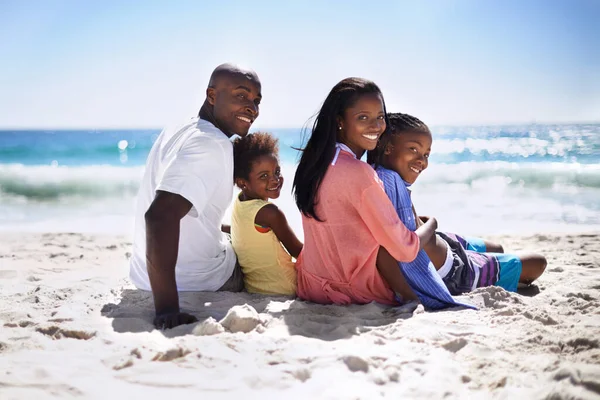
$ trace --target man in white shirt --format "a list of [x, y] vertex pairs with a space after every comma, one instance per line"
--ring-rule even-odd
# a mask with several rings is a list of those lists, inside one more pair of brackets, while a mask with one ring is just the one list
[[261, 98], [261, 85], [256, 73], [230, 64], [224, 64], [217, 67], [211, 75], [204, 102], [198, 116], [176, 129], [164, 129], [150, 150], [137, 201], [135, 234], [130, 265], [130, 278], [139, 289], [152, 290], [156, 315], [154, 321], [155, 327], [164, 329], [197, 321], [194, 316], [180, 311], [178, 291], [239, 291], [243, 289], [243, 278], [234, 251], [224, 233], [228, 228], [220, 224], [233, 195], [233, 151], [229, 138], [234, 134], [245, 136], [254, 120], [258, 117]]

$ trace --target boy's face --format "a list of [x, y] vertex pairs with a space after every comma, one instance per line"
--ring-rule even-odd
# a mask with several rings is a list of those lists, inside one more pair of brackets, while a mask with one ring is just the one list
[[413, 184], [422, 172], [427, 168], [429, 155], [431, 151], [432, 137], [430, 133], [409, 131], [404, 131], [400, 133], [393, 135], [392, 139], [385, 149], [384, 154], [384, 166], [396, 172], [408, 183]]
[[283, 183], [283, 179], [277, 157], [274, 155], [266, 155], [258, 158], [252, 163], [252, 167], [249, 176], [248, 180], [242, 179], [238, 179], [237, 185], [241, 188], [247, 199], [258, 199], [267, 200], [268, 198], [275, 199], [279, 197]]

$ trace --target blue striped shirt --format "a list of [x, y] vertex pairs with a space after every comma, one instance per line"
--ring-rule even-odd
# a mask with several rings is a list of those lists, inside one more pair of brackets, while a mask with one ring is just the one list
[[[400, 267], [407, 281], [425, 308], [430, 309], [439, 309], [457, 306], [464, 306], [469, 308], [476, 309], [476, 307], [467, 303], [457, 301], [450, 293], [424, 250], [420, 250], [413, 262], [399, 262]], [[385, 191], [395, 208], [399, 217], [408, 229], [416, 231], [416, 222], [407, 183], [395, 172], [379, 166], [375, 169], [379, 177], [383, 182]]]

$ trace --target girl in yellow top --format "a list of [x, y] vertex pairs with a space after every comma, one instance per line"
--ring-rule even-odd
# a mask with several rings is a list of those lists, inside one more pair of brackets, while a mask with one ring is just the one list
[[277, 140], [267, 133], [254, 133], [235, 140], [233, 144], [234, 160], [234, 182], [242, 191], [235, 200], [232, 213], [231, 232], [232, 244], [243, 272], [245, 286], [248, 292], [252, 293], [290, 295], [296, 295], [296, 272], [293, 258], [297, 258], [303, 246], [290, 227], [282, 211], [267, 200], [278, 198], [283, 184], [278, 158], [278, 147]]

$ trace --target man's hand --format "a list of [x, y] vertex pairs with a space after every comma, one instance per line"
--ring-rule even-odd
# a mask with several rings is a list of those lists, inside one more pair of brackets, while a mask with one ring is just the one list
[[196, 317], [190, 314], [179, 312], [172, 313], [162, 314], [156, 316], [153, 322], [155, 327], [158, 329], [170, 329], [180, 325], [186, 324], [190, 324], [198, 321]]

